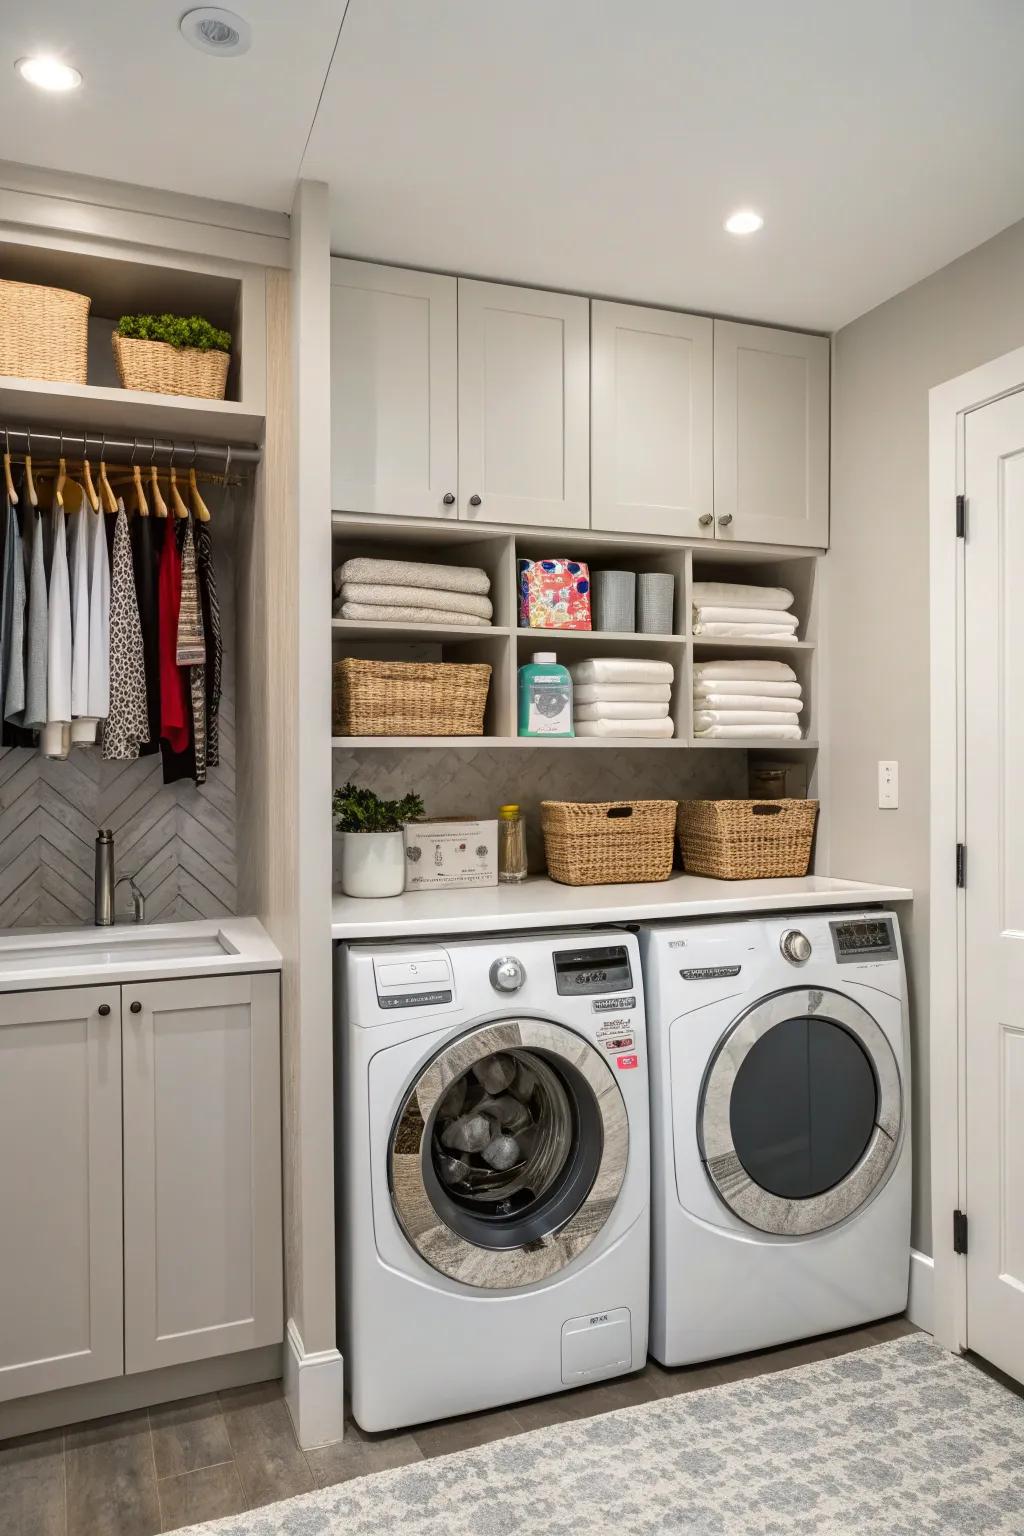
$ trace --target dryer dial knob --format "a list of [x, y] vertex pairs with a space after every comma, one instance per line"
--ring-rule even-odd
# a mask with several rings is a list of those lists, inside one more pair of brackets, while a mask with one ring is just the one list
[[519, 990], [525, 982], [526, 976], [525, 968], [519, 960], [511, 955], [494, 960], [490, 968], [489, 975], [492, 986], [499, 992], [514, 992]]
[[785, 958], [795, 964], [805, 963], [812, 955], [812, 945], [806, 936], [798, 930], [787, 930], [780, 938], [780, 949]]

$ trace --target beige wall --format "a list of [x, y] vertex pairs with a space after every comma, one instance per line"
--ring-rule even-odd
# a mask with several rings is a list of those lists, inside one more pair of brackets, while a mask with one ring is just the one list
[[[915, 1179], [914, 1246], [932, 1252], [928, 1129], [929, 643], [928, 512], [928, 389], [1024, 344], [1024, 225], [1023, 221], [841, 330], [834, 339], [832, 496], [827, 658], [831, 722], [828, 798], [831, 810], [831, 871], [846, 877], [885, 881], [913, 887], [916, 899], [905, 929], [911, 975], [914, 1052]], [[900, 761], [900, 809], [877, 810], [876, 764], [885, 757]], [[936, 879], [953, 878], [953, 849], [948, 869], [936, 871]]]

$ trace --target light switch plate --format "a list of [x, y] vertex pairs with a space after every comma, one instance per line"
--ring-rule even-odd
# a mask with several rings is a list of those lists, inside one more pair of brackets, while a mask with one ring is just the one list
[[878, 760], [878, 808], [883, 809], [897, 809], [899, 804], [899, 765], [897, 760]]

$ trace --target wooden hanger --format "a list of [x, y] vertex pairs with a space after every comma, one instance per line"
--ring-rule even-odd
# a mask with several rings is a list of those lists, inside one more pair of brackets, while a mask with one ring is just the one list
[[82, 467], [85, 495], [94, 514], [100, 512], [100, 499], [96, 491], [92, 478], [91, 468], [88, 457], [83, 456]]
[[150, 485], [155, 514], [158, 519], [166, 519], [168, 515], [168, 507], [163, 497], [159, 483], [157, 466], [153, 463], [150, 467]]
[[27, 449], [24, 460], [25, 478], [25, 487], [29, 502], [34, 509], [38, 509], [39, 501], [33, 477], [31, 446], [31, 433], [26, 429]]
[[6, 494], [11, 506], [18, 506], [18, 497], [13, 482], [8, 429], [5, 428], [5, 450], [3, 456], [3, 466]]
[[[67, 479], [67, 464], [62, 452], [58, 462], [58, 471], [54, 486], [54, 494], [53, 499], [59, 509], [64, 510], [63, 490]], [[61, 451], [63, 448], [63, 433], [61, 433]]]
[[119, 509], [119, 503], [108, 478], [105, 457], [105, 436], [101, 444], [101, 453], [99, 466], [100, 478], [100, 493], [106, 512], [112, 515], [117, 513]]
[[193, 514], [201, 523], [208, 523], [211, 519], [211, 515], [199, 491], [194, 466], [189, 468], [188, 481], [190, 503]]
[[180, 519], [187, 519], [189, 515], [188, 509], [182, 497], [178, 488], [175, 468], [172, 460], [169, 470], [169, 482], [171, 501], [176, 517]]
[[131, 464], [132, 482], [135, 496], [134, 509], [140, 517], [149, 518], [149, 509], [142, 483], [141, 467], [135, 462], [135, 455], [137, 451], [137, 439], [132, 453]]

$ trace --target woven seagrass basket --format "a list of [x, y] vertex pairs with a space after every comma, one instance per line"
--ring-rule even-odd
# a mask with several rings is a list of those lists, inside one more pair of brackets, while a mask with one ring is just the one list
[[333, 663], [333, 734], [337, 736], [481, 736], [492, 666], [478, 663], [411, 663], [347, 658]]
[[678, 803], [678, 832], [685, 872], [725, 879], [747, 879], [801, 877], [808, 872], [818, 804], [817, 800], [777, 799], [769, 800], [691, 800]]
[[639, 800], [595, 803], [542, 801], [541, 806], [542, 827], [549, 877], [567, 885], [589, 885], [667, 880], [672, 870], [676, 802], [672, 800]]

